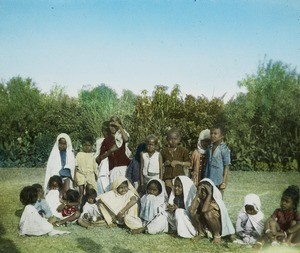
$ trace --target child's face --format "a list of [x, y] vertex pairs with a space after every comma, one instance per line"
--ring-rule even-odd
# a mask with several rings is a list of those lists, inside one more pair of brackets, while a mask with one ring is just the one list
[[201, 145], [204, 150], [207, 149], [208, 146], [210, 145], [211, 141], [210, 139], [203, 139], [205, 140], [201, 140]]
[[91, 153], [92, 151], [92, 149], [93, 145], [89, 142], [88, 141], [84, 143], [83, 146], [83, 151], [86, 153]]
[[109, 127], [111, 133], [114, 134], [118, 131], [118, 127], [117, 126], [114, 122], [110, 122]]
[[168, 142], [171, 148], [176, 148], [178, 145], [180, 141], [180, 139], [179, 137], [176, 133], [172, 133], [168, 138]]
[[60, 151], [66, 151], [67, 147], [67, 143], [65, 139], [64, 138], [60, 138], [59, 140], [58, 147]]
[[211, 186], [209, 184], [203, 183], [199, 185], [200, 189], [199, 190], [199, 198], [203, 200], [207, 197], [208, 194], [211, 190]]
[[91, 196], [89, 196], [87, 200], [89, 204], [94, 204], [95, 202], [95, 198]]
[[245, 209], [246, 213], [248, 213], [250, 215], [256, 215], [257, 213], [257, 212], [254, 207], [253, 205], [245, 205]]
[[147, 150], [147, 152], [152, 153], [154, 153], [156, 149], [156, 145], [155, 140], [151, 139], [147, 142], [146, 148]]
[[183, 195], [183, 187], [181, 181], [177, 178], [175, 181], [174, 186], [174, 190], [175, 196], [179, 196]]
[[147, 189], [147, 193], [152, 195], [157, 196], [159, 195], [159, 191], [156, 184], [154, 183], [150, 183]]
[[222, 141], [224, 137], [219, 128], [215, 128], [217, 129], [212, 129], [211, 134], [211, 141], [212, 143], [216, 143]]
[[59, 185], [57, 181], [52, 181], [50, 187], [51, 190], [54, 190], [59, 189]]
[[121, 195], [125, 195], [128, 191], [128, 186], [126, 182], [123, 182], [122, 185], [121, 183], [117, 189], [117, 192]]
[[294, 204], [291, 198], [291, 197], [286, 196], [282, 196], [280, 205], [282, 210], [284, 211], [291, 210], [294, 208]]

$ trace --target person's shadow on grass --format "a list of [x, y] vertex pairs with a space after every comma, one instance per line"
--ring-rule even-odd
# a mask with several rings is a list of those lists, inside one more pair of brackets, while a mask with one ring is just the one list
[[0, 224], [0, 252], [6, 252], [15, 253], [19, 253], [19, 251], [16, 247], [13, 241], [12, 241], [8, 239], [3, 238], [6, 232], [4, 227], [3, 224]]
[[102, 251], [103, 247], [101, 244], [98, 244], [94, 242], [94, 241], [89, 238], [83, 237], [81, 237], [76, 239], [78, 243], [78, 248], [79, 248], [84, 251], [90, 253], [98, 253]]

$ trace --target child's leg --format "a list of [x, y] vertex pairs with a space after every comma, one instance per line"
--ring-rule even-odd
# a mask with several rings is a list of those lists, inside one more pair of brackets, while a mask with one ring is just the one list
[[87, 221], [81, 218], [79, 218], [78, 221], [77, 221], [80, 226], [87, 228], [91, 227], [91, 226], [90, 222]]
[[63, 190], [66, 194], [67, 190], [71, 189], [70, 188], [70, 178], [64, 178], [63, 185]]
[[84, 194], [84, 187], [85, 189], [84, 185], [79, 185], [79, 192], [80, 196], [79, 199], [79, 203], [82, 203], [82, 199]]
[[76, 212], [64, 219], [58, 222], [59, 225], [65, 224], [65, 223], [74, 221], [79, 218], [81, 213], [78, 211], [76, 211]]
[[214, 238], [213, 241], [214, 243], [218, 243], [221, 242], [221, 234], [220, 236], [221, 229], [221, 225], [220, 216], [216, 215], [214, 210], [204, 213], [204, 217], [209, 229], [211, 232]]
[[291, 244], [300, 243], [300, 225], [299, 223], [298, 225], [296, 221], [292, 221], [291, 224], [290, 228], [286, 231], [287, 233], [287, 243]]

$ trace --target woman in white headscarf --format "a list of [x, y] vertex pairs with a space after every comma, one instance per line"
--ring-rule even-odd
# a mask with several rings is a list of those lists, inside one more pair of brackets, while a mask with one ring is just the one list
[[175, 178], [172, 191], [170, 195], [167, 209], [168, 211], [168, 220], [172, 231], [176, 231], [179, 236], [185, 238], [192, 238], [198, 233], [192, 223], [190, 214], [189, 209], [191, 203], [196, 193], [196, 187], [191, 179], [186, 176], [179, 176]]
[[50, 177], [57, 175], [61, 177], [63, 181], [63, 189], [65, 193], [73, 185], [71, 185], [74, 179], [75, 167], [75, 157], [73, 151], [72, 143], [70, 137], [66, 133], [62, 133], [58, 135], [55, 143], [50, 154], [47, 164], [45, 176], [44, 187], [45, 191], [47, 191], [47, 187]]
[[200, 132], [197, 145], [197, 149], [192, 153], [191, 161], [192, 159], [192, 179], [196, 186], [198, 185], [199, 181], [203, 178], [205, 166], [205, 154], [206, 150], [210, 143], [210, 131], [209, 129], [205, 129]]
[[244, 199], [244, 205], [242, 209], [239, 213], [236, 224], [236, 231], [238, 235], [242, 241], [242, 243], [249, 244], [254, 244], [259, 237], [262, 233], [264, 228], [264, 215], [261, 210], [261, 202], [259, 196], [255, 194], [247, 194]]

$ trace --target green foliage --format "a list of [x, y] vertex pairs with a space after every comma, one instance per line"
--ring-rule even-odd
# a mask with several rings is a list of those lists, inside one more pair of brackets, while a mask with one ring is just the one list
[[300, 140], [299, 136], [300, 132], [300, 116], [299, 112], [300, 108], [299, 101], [300, 89], [299, 76], [293, 68], [280, 62], [269, 61], [268, 63], [263, 63], [259, 65], [257, 73], [246, 78], [239, 83], [240, 87], [244, 87], [248, 90], [246, 94], [241, 94], [234, 100], [229, 102], [226, 107], [226, 112], [227, 124], [231, 130], [229, 136], [230, 144], [233, 148], [237, 157], [236, 166], [243, 169], [260, 169], [262, 163], [266, 164], [270, 171], [279, 164], [286, 170], [296, 169], [294, 160], [300, 161]]

